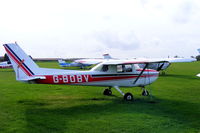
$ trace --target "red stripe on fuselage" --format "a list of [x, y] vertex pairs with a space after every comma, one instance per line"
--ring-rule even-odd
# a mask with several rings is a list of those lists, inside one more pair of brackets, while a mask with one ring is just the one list
[[[18, 68], [20, 68], [24, 71], [26, 75], [31, 76], [33, 75], [23, 66], [23, 64], [23, 63], [16, 58], [14, 54], [5, 46], [5, 49], [6, 51], [15, 62], [18, 66], [21, 66]], [[19, 64], [21, 64], [22, 63], [22, 65]]]
[[[151, 69], [145, 69], [144, 72], [158, 72], [158, 71]], [[143, 69], [137, 69], [137, 71], [143, 71]]]
[[[37, 82], [35, 83], [46, 84], [77, 84], [81, 83], [98, 82], [107, 81], [116, 80], [129, 79], [133, 78], [137, 78], [138, 76], [138, 75], [122, 76], [117, 76], [101, 77], [93, 77], [90, 75], [43, 75], [47, 78], [45, 79], [40, 79], [34, 80]], [[155, 74], [153, 75], [141, 75], [140, 77], [144, 78], [149, 77], [156, 77], [159, 75]]]

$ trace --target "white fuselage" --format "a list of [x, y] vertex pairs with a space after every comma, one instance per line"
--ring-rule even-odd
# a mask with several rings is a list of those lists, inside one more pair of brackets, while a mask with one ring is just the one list
[[[150, 84], [155, 81], [158, 77], [159, 72], [154, 70], [149, 69], [145, 70], [144, 71], [142, 75], [138, 75], [141, 73], [142, 69], [135, 69], [134, 71], [130, 72], [117, 72], [116, 70], [116, 66], [112, 65], [111, 65], [107, 71], [99, 71], [98, 69], [98, 65], [96, 69], [95, 68], [89, 71], [78, 71], [62, 70], [42, 69], [41, 67], [41, 74], [38, 73], [38, 75], [43, 76], [46, 78], [44, 79], [38, 79], [37, 78], [36, 83], [47, 84], [57, 84], [76, 85], [83, 85], [102, 86], [122, 86], [126, 87], [143, 86]], [[135, 84], [134, 82], [137, 78], [137, 82]]]

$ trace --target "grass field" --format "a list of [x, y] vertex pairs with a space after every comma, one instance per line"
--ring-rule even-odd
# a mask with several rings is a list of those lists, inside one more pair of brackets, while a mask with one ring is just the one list
[[[196, 77], [195, 75], [200, 72], [200, 62], [196, 62], [192, 63], [177, 63], [171, 65], [167, 71], [167, 75], [158, 77], [160, 78], [151, 85], [146, 88], [154, 95], [150, 97], [145, 97], [141, 96], [141, 88], [121, 88], [125, 92], [130, 92], [134, 94], [135, 100], [134, 102], [127, 102], [123, 100], [121, 95], [117, 91], [113, 89], [113, 96], [106, 96], [102, 95], [104, 88], [100, 87], [77, 86], [55, 85], [50, 85], [28, 84], [17, 82], [15, 79], [15, 75], [12, 69], [0, 69], [0, 132], [3, 133], [80, 133], [200, 133], [200, 78]], [[37, 62], [41, 67], [59, 68], [58, 64], [55, 62]]]

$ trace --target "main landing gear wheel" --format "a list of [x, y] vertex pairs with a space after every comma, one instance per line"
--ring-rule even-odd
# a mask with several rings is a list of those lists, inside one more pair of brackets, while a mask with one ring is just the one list
[[126, 93], [124, 96], [124, 100], [129, 101], [133, 101], [133, 95], [130, 93]]
[[112, 95], [112, 93], [111, 89], [105, 89], [103, 93], [103, 94], [108, 96]]
[[149, 96], [149, 92], [147, 90], [143, 90], [142, 95], [143, 96]]

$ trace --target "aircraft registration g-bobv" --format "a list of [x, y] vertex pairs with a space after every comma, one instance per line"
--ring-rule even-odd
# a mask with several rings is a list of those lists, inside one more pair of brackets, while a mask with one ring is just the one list
[[[137, 86], [143, 89], [142, 95], [146, 96], [150, 94], [148, 92], [145, 88], [145, 86], [150, 84], [154, 82], [158, 78], [159, 72], [155, 70], [150, 69], [146, 69], [150, 63], [156, 63], [154, 62], [129, 62], [120, 60], [116, 61], [106, 61], [99, 64], [94, 67], [90, 70], [86, 71], [73, 70], [53, 69], [45, 68], [41, 68], [15, 43], [8, 44], [4, 44], [5, 49], [8, 55], [13, 66], [14, 70], [16, 74], [16, 79], [23, 82], [43, 84], [57, 84], [76, 85], [99, 86], [104, 86], [109, 88], [104, 90], [104, 95], [111, 95], [112, 93], [111, 88], [115, 88], [118, 91], [123, 95], [125, 100], [133, 100], [133, 95], [130, 93], [123, 93], [120, 89], [120, 87], [135, 87]], [[146, 64], [143, 69], [139, 68], [137, 64], [141, 63]]]
[[0, 62], [0, 68], [12, 68], [12, 65], [7, 62], [9, 61], [3, 61], [5, 62]]

